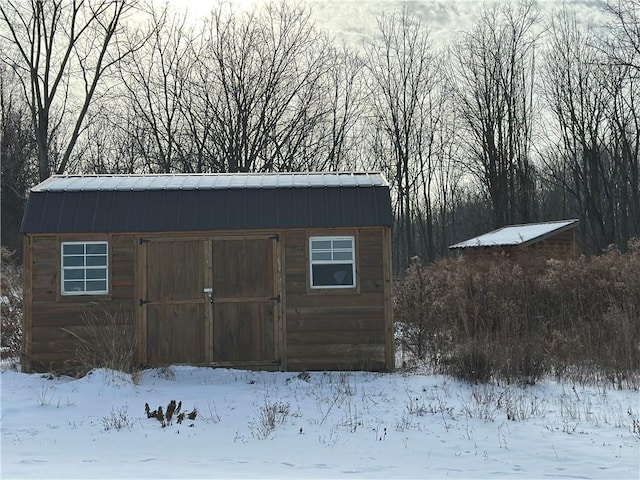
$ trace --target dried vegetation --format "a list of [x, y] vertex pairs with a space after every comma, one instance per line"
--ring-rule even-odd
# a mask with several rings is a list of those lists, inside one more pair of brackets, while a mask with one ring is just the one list
[[23, 280], [22, 269], [17, 263], [13, 257], [13, 255], [5, 246], [0, 247], [1, 267], [2, 269], [0, 277], [0, 310], [1, 326], [0, 330], [1, 350], [2, 358], [13, 357], [19, 356], [21, 350], [22, 338], [22, 322]]
[[414, 262], [396, 288], [395, 311], [401, 349], [408, 358], [424, 360], [437, 371], [475, 382], [536, 383], [542, 376], [550, 374], [583, 382], [607, 382], [619, 387], [638, 386], [640, 374], [640, 240], [630, 241], [626, 254], [612, 247], [600, 256], [584, 257], [569, 261], [528, 259], [517, 263], [499, 255], [478, 259], [446, 259], [426, 267]]

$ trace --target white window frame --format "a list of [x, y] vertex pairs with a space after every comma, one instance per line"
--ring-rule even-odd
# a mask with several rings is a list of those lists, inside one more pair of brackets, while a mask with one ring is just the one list
[[[109, 249], [107, 241], [76, 241], [72, 242], [61, 242], [61, 255], [60, 260], [61, 270], [60, 291], [62, 296], [91, 295], [105, 295], [109, 293]], [[104, 269], [105, 273], [105, 290], [87, 290], [87, 281], [92, 279], [87, 279], [87, 270], [95, 270], [100, 269]], [[71, 290], [67, 291], [65, 288], [65, 281], [82, 281], [84, 284], [84, 290]], [[105, 253], [95, 254], [87, 253], [87, 245], [105, 245]], [[72, 245], [83, 245], [83, 253], [79, 254], [75, 253], [65, 255], [65, 246], [70, 246]], [[82, 265], [69, 265], [65, 266], [65, 258], [70, 257], [83, 257]], [[105, 257], [105, 265], [87, 265], [87, 258]], [[84, 271], [83, 279], [66, 278], [66, 272]], [[95, 280], [104, 280], [100, 278]]]
[[[356, 286], [356, 249], [354, 236], [311, 236], [309, 239], [309, 284], [312, 289], [354, 289]], [[313, 269], [315, 265], [346, 264], [351, 263], [352, 277], [352, 284], [346, 285], [314, 285]], [[331, 247], [328, 249], [313, 249], [313, 241], [331, 241]], [[334, 241], [348, 241], [352, 242], [350, 249], [344, 248], [334, 248]], [[335, 253], [341, 253], [351, 251], [351, 260], [339, 259], [334, 259]], [[330, 253], [331, 259], [318, 260], [313, 258], [313, 253]]]

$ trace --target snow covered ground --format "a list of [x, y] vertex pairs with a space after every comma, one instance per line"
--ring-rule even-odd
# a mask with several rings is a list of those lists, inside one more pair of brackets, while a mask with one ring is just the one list
[[[83, 378], [56, 378], [7, 370], [1, 373], [1, 478], [486, 478], [640, 478], [640, 392], [578, 386], [551, 381], [532, 387], [471, 386], [442, 376], [418, 374], [332, 373], [271, 373], [175, 366], [167, 369], [145, 371], [133, 377], [106, 370], [95, 371]], [[180, 401], [186, 413], [197, 407], [197, 418], [162, 427], [158, 420], [145, 416], [144, 404], [165, 409], [170, 400]]]

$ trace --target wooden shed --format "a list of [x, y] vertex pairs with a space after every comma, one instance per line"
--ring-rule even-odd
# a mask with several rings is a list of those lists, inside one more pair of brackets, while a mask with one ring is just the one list
[[388, 370], [395, 366], [391, 298], [391, 227], [393, 219], [388, 182], [379, 173], [282, 173], [270, 174], [128, 175], [55, 176], [32, 188], [21, 228], [24, 235], [24, 369], [38, 371], [73, 367], [79, 340], [86, 334], [85, 312], [124, 311], [136, 332], [138, 361], [141, 366], [184, 364], [291, 370], [351, 369]]
[[535, 257], [539, 258], [572, 259], [576, 257], [577, 251], [576, 245], [575, 230], [578, 225], [578, 219], [516, 225], [510, 225], [450, 246], [449, 249], [468, 258], [472, 258], [494, 254], [503, 254], [514, 259]]

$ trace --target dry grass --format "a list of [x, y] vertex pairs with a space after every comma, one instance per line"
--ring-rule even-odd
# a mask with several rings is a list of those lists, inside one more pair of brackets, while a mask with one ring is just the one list
[[75, 364], [79, 365], [80, 375], [96, 368], [105, 368], [115, 371], [129, 373], [134, 372], [137, 348], [137, 341], [136, 332], [129, 312], [121, 309], [113, 310], [104, 309], [97, 312], [88, 310], [83, 313], [84, 327], [82, 336], [72, 330], [64, 329], [78, 340]]
[[443, 260], [431, 266], [412, 265], [396, 288], [395, 317], [401, 324], [399, 341], [404, 350], [434, 366], [439, 371], [475, 382], [536, 383], [543, 375], [554, 374], [562, 378], [569, 376], [581, 381], [606, 381], [618, 387], [638, 385], [640, 373], [640, 241], [631, 241], [626, 254], [612, 248], [598, 257], [582, 257], [574, 261], [534, 260], [516, 263], [502, 256], [470, 260]]

